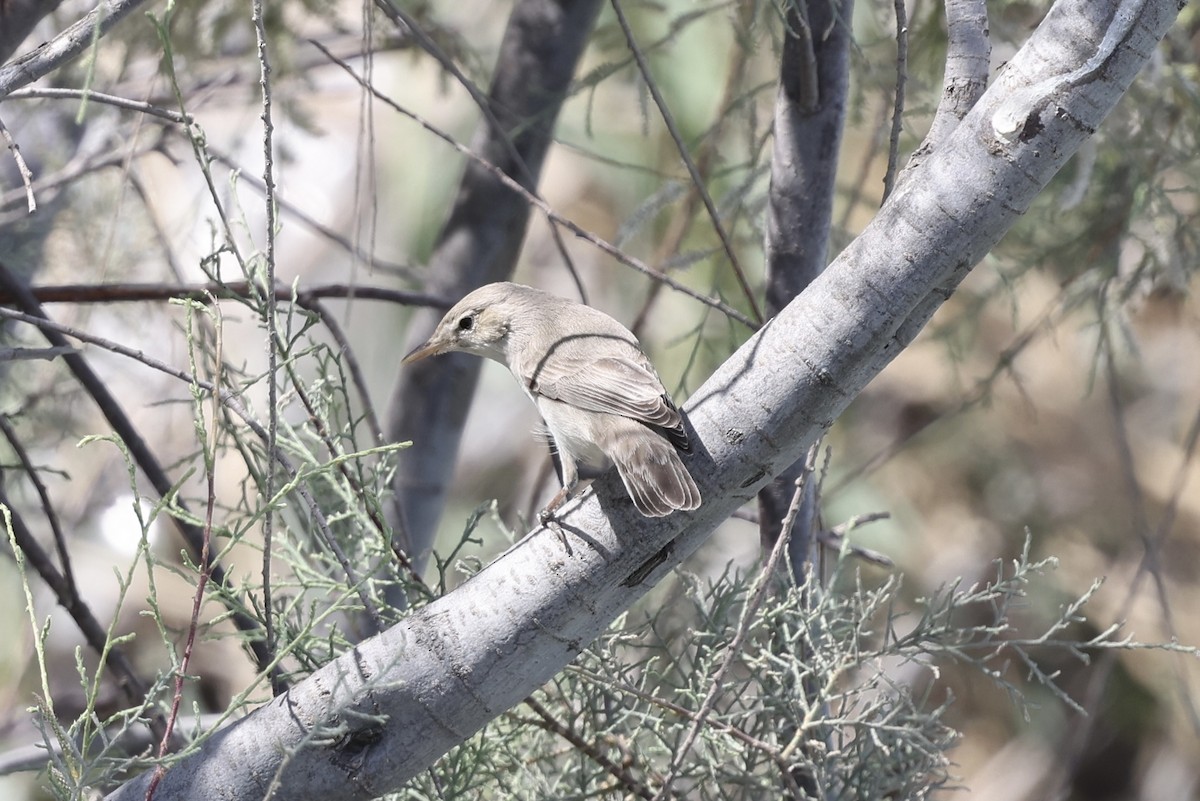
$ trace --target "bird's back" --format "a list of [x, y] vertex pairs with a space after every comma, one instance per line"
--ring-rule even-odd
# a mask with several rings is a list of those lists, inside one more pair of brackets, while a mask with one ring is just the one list
[[520, 357], [513, 369], [533, 397], [543, 396], [586, 410], [628, 417], [659, 430], [677, 447], [687, 451], [688, 442], [679, 413], [635, 336], [623, 325], [608, 315], [591, 307], [529, 289], [539, 297], [531, 297], [530, 340], [536, 346], [513, 349]]

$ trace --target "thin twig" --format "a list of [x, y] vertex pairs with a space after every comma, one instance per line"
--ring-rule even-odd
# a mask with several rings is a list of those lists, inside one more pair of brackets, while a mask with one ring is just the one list
[[0, 119], [0, 134], [6, 143], [15, 161], [24, 186], [27, 199], [27, 211], [31, 214], [36, 211], [37, 205], [33, 190], [32, 182], [33, 176], [22, 154], [18, 145], [5, 125], [2, 119]]
[[904, 0], [893, 0], [896, 23], [896, 82], [887, 162], [882, 199], [886, 201], [894, 188], [899, 158], [899, 142], [902, 129], [902, 121], [905, 102], [905, 92], [907, 79], [908, 37], [907, 15]]
[[318, 43], [310, 39], [310, 43], [327, 53], [328, 57], [376, 97], [397, 112], [409, 118], [491, 173], [504, 185], [541, 211], [551, 222], [562, 226], [620, 262], [696, 300], [717, 310], [753, 330], [757, 330], [758, 324], [741, 312], [721, 301], [707, 296], [659, 272], [554, 211], [546, 202], [511, 178], [498, 167], [475, 153], [418, 115], [406, 109], [358, 76], [350, 65], [329, 53]]
[[60, 348], [55, 347], [41, 348], [9, 347], [0, 347], [0, 362], [24, 360], [40, 360], [51, 361], [66, 354], [75, 352], [75, 349], [70, 347]]
[[[185, 684], [192, 659], [206, 587], [210, 577], [210, 552], [214, 512], [216, 501], [215, 477], [217, 449], [216, 442], [218, 432], [219, 404], [213, 393], [211, 417], [203, 453], [206, 487], [206, 499], [202, 549], [198, 566], [198, 578], [182, 656], [176, 672], [171, 706], [166, 725], [158, 750], [158, 763], [145, 795], [146, 801], [152, 801], [156, 789], [166, 771], [164, 759], [168, 752], [173, 730], [177, 721]], [[217, 350], [214, 360], [218, 373], [214, 378], [214, 385], [221, 385], [220, 371], [222, 363], [222, 349], [221, 326], [217, 325]], [[267, 655], [274, 660], [274, 643], [268, 639]], [[276, 685], [277, 675], [272, 675], [272, 685]]]
[[48, 490], [31, 458], [10, 422], [8, 415], [0, 415], [0, 430], [7, 440], [39, 498], [43, 512], [51, 529], [59, 559], [62, 575], [68, 595], [68, 599], [72, 604], [81, 602], [65, 536], [59, 517], [50, 498]]
[[[262, 100], [263, 147], [264, 161], [262, 181], [265, 189], [266, 232], [265, 297], [264, 323], [267, 329], [267, 391], [268, 425], [266, 446], [269, 453], [275, 453], [278, 441], [278, 381], [279, 333], [277, 329], [276, 287], [276, 240], [277, 210], [275, 192], [271, 74], [262, 0], [253, 0], [252, 13], [255, 28]], [[273, 657], [276, 651], [276, 638], [272, 600], [271, 572], [275, 515], [268, 506], [263, 521], [262, 588], [263, 604], [262, 611], [266, 637], [266, 651]], [[269, 503], [275, 497], [276, 460], [267, 459], [264, 494]], [[284, 685], [276, 684], [273, 688], [275, 695], [281, 694]]]
[[[372, 96], [360, 87], [358, 94], [358, 119], [356, 128], [353, 195], [353, 206], [351, 212], [353, 241], [356, 251], [362, 249], [361, 243], [364, 238], [367, 242], [366, 252], [374, 254], [378, 232], [379, 202], [379, 173], [377, 155], [376, 107]], [[364, 75], [368, 81], [374, 82], [376, 61], [375, 48], [376, 27], [371, 5], [365, 2], [361, 6], [362, 35], [359, 39], [359, 54]], [[350, 282], [357, 283], [358, 259], [352, 259], [350, 266]]]
[[[139, 156], [152, 151], [158, 147], [157, 143], [146, 144], [136, 143], [131, 150], [126, 141], [120, 146], [95, 156], [90, 155], [74, 158], [61, 169], [36, 180], [37, 188], [43, 203], [47, 203], [47, 193], [51, 202], [62, 191], [76, 185], [81, 177], [114, 166], [124, 167], [133, 156]], [[5, 208], [15, 203], [24, 196], [24, 189], [0, 194], [0, 208]], [[19, 214], [12, 212], [0, 214], [0, 225], [5, 225], [18, 219], [24, 219], [27, 214], [22, 210]]]
[[[322, 223], [282, 196], [277, 190], [275, 194], [275, 201], [280, 211], [285, 212], [304, 226], [339, 246], [354, 258], [367, 264], [374, 270], [396, 275], [408, 281], [416, 282], [419, 277], [418, 271], [412, 266], [380, 258], [362, 247], [334, 229]], [[264, 193], [266, 188], [258, 177], [242, 169], [233, 158], [210, 145], [207, 149], [213, 160], [223, 165], [240, 176], [240, 182], [250, 186]]]
[[193, 122], [192, 116], [145, 102], [94, 91], [89, 89], [53, 88], [34, 87], [14, 91], [7, 96], [5, 100], [58, 99], [67, 99], [90, 103], [94, 102], [159, 118], [173, 123], [187, 125]]
[[[702, 134], [695, 165], [701, 176], [708, 177], [716, 156], [725, 124], [734, 118], [735, 96], [742, 91], [746, 68], [751, 56], [751, 48], [738, 46], [735, 50], [732, 63], [726, 77], [715, 122]], [[690, 183], [687, 192], [677, 212], [672, 218], [654, 256], [654, 263], [665, 269], [667, 264], [678, 256], [695, 220], [696, 205], [700, 200], [700, 188]], [[662, 284], [653, 282], [639, 311], [629, 327], [636, 335], [640, 335], [659, 296]], [[756, 10], [752, 3], [740, 3], [738, 9], [738, 25], [743, 29], [749, 29]], [[769, 81], [741, 95], [742, 101], [748, 96], [755, 96], [759, 90], [773, 86]], [[621, 169], [637, 168], [615, 160], [608, 161]], [[671, 177], [656, 170], [650, 170], [650, 174], [660, 178]], [[586, 157], [600, 158], [588, 153], [583, 152]]]
[[848, 520], [829, 529], [821, 527], [816, 532], [816, 539], [824, 546], [835, 549], [844, 548], [847, 554], [886, 569], [894, 568], [895, 562], [885, 554], [847, 541], [845, 537], [850, 532], [868, 523], [891, 518], [888, 512], [879, 512], [853, 516]]
[[761, 326], [763, 315], [739, 260], [733, 243], [721, 220], [720, 215], [704, 183], [704, 179], [696, 165], [652, 74], [644, 55], [638, 46], [635, 38], [618, 0], [610, 0], [613, 10], [644, 81], [661, 115], [665, 125], [703, 203], [753, 315], [754, 320]]
[[563, 738], [577, 751], [591, 759], [604, 770], [616, 779], [626, 792], [645, 799], [653, 799], [654, 795], [650, 788], [636, 778], [627, 768], [615, 763], [593, 744], [584, 739], [579, 733], [560, 722], [539, 702], [531, 696], [523, 701], [538, 717], [528, 722]]
[[[131, 170], [128, 177], [131, 186], [141, 201], [144, 214], [154, 232], [155, 238], [159, 245], [168, 270], [177, 281], [183, 281], [184, 271], [181, 266], [172, 245], [171, 240], [156, 213], [155, 205], [151, 202], [148, 188], [136, 169]], [[48, 301], [37, 295], [37, 287], [30, 288], [43, 304]]]
[[[894, 568], [894, 561], [883, 553], [849, 542], [845, 538], [847, 534], [869, 523], [891, 518], [888, 512], [876, 512], [853, 516], [844, 522], [829, 528], [819, 528], [815, 533], [817, 541], [823, 546], [836, 550], [844, 548], [847, 554], [884, 568]], [[759, 511], [751, 507], [744, 507], [731, 514], [732, 518], [744, 521], [757, 526], [760, 519]]]
[[386, 444], [386, 438], [368, 390], [365, 374], [345, 332], [335, 318], [337, 316], [316, 299], [302, 305], [317, 315], [337, 346], [339, 355], [344, 361], [361, 402], [364, 416], [375, 446]]
[[[225, 282], [192, 283], [146, 282], [45, 285], [28, 287], [29, 293], [41, 303], [71, 303], [78, 304], [159, 301], [183, 299], [206, 303], [213, 299], [248, 299], [254, 295], [248, 281]], [[425, 293], [381, 287], [334, 283], [317, 285], [296, 290], [288, 286], [275, 286], [272, 292], [278, 300], [294, 303], [314, 311], [320, 299], [351, 298], [381, 301], [413, 306], [446, 309], [453, 305], [453, 301]], [[0, 283], [0, 303], [13, 303], [17, 298]]]

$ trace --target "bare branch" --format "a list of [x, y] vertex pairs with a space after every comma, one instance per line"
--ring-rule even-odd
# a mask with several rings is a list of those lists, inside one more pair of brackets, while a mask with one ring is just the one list
[[940, 146], [982, 95], [987, 86], [991, 52], [986, 0], [946, 0], [945, 7], [948, 41], [948, 46], [941, 98], [928, 134], [912, 155], [905, 171], [913, 169], [929, 154]]
[[[81, 600], [73, 569], [65, 535], [60, 520], [52, 502], [47, 488], [23, 444], [11, 424], [7, 415], [0, 415], [0, 430], [4, 435], [38, 496], [44, 515], [53, 535], [61, 569], [62, 576], [68, 599], [73, 603]], [[4, 485], [0, 482], [0, 491]], [[63, 605], [69, 609], [68, 604]]]
[[30, 84], [77, 57], [125, 17], [143, 4], [146, 0], [102, 0], [95, 8], [77, 22], [52, 39], [33, 50], [8, 62], [0, 68], [0, 99], [6, 98], [9, 93]]
[[86, 89], [59, 88], [53, 87], [39, 87], [16, 90], [10, 93], [5, 100], [66, 99], [89, 103], [94, 102], [144, 114], [177, 124], [190, 125], [194, 119], [189, 115], [148, 103]]
[[902, 126], [908, 65], [908, 22], [904, 0], [894, 0], [894, 11], [896, 22], [896, 83], [893, 106], [891, 129], [889, 137], [888, 158], [884, 179], [883, 201], [890, 195], [894, 186], [899, 157], [899, 141], [902, 130]]
[[[184, 299], [207, 303], [214, 299], [247, 299], [253, 297], [252, 288], [246, 280], [219, 283], [130, 283], [45, 285], [28, 287], [33, 298], [42, 303], [72, 303], [77, 304], [160, 301]], [[424, 293], [383, 287], [331, 283], [296, 289], [286, 286], [277, 286], [273, 293], [278, 300], [296, 303], [307, 308], [315, 306], [319, 300], [335, 298], [380, 301], [410, 306], [433, 308], [442, 311], [450, 307], [454, 301]], [[0, 283], [0, 303], [14, 303], [18, 298]]]
[[[274, 166], [274, 122], [272, 114], [272, 95], [271, 72], [262, 0], [253, 0], [252, 11], [260, 69], [261, 109], [260, 119], [263, 125], [263, 148], [264, 162], [262, 179], [264, 190], [266, 251], [264, 285], [269, 288], [276, 286], [276, 231], [278, 223]], [[266, 338], [268, 366], [267, 371], [267, 393], [268, 425], [266, 446], [269, 453], [274, 453], [278, 446], [279, 411], [278, 406], [279, 381], [278, 374], [281, 345], [277, 317], [277, 295], [272, 291], [266, 291], [263, 305], [264, 324], [270, 334]], [[262, 584], [262, 612], [266, 637], [266, 652], [273, 657], [277, 646], [272, 598], [271, 565], [274, 557], [273, 546], [275, 516], [268, 510], [262, 525], [263, 549], [261, 570]], [[268, 459], [263, 491], [267, 498], [274, 498], [277, 476], [275, 459]], [[285, 689], [283, 683], [273, 682], [273, 691], [277, 695]], [[213, 430], [215, 436], [216, 422], [214, 418]]]
[[27, 198], [27, 210], [30, 215], [36, 211], [37, 205], [33, 190], [32, 182], [33, 176], [24, 158], [21, 154], [19, 147], [1, 118], [0, 120], [0, 135], [4, 140], [15, 161], [24, 186]]

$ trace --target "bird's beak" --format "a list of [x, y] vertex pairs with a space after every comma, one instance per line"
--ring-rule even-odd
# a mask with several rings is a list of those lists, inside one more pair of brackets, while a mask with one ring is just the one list
[[445, 345], [431, 338], [430, 340], [415, 349], [402, 359], [402, 365], [407, 365], [423, 359], [427, 357], [439, 355], [445, 351]]

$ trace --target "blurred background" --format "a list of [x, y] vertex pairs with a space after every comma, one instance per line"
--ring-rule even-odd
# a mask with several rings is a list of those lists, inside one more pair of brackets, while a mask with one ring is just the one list
[[[1027, 597], [1029, 618], [1047, 617], [1103, 579], [1084, 611], [1092, 634], [1116, 623], [1139, 642], [1200, 642], [1200, 472], [1194, 468], [1200, 425], [1200, 307], [1197, 303], [1200, 15], [1190, 8], [1112, 116], [903, 354], [852, 404], [825, 441], [833, 453], [821, 496], [828, 523], [879, 511], [891, 517], [854, 532], [853, 541], [891, 557], [911, 598], [952, 581], [984, 581], [1030, 539], [1035, 557], [1056, 556], [1059, 567]], [[194, 126], [93, 101], [28, 92], [4, 99], [0, 116], [32, 168], [38, 212], [26, 214], [26, 193], [12, 158], [0, 158], [0, 260], [36, 285], [126, 284], [189, 285], [243, 278], [225, 232], [249, 255], [266, 249], [261, 95], [254, 29], [244, 4], [195, 1], [133, 13], [88, 54], [33, 87], [85, 87], [193, 116]], [[460, 142], [469, 142], [480, 117], [468, 93], [371, 6], [296, 2], [269, 10], [279, 219], [275, 256], [281, 284], [422, 290], [426, 262], [455, 193], [465, 159], [428, 130], [364, 92], [355, 77]], [[1028, 710], [980, 678], [946, 670], [935, 692], [961, 736], [950, 755], [959, 793], [982, 799], [1041, 798], [1051, 786], [1076, 799], [1200, 799], [1200, 671], [1194, 656], [1144, 650], [1061, 662], [1059, 682], [1087, 714], [1032, 691]], [[559, 120], [538, 191], [555, 212], [701, 292], [747, 307], [610, 8], [604, 6]], [[166, 564], [181, 551], [171, 527], [139, 521], [133, 507], [156, 502], [111, 441], [109, 425], [56, 360], [13, 360], [4, 365], [2, 412], [39, 471], [65, 533], [82, 593], [102, 622], [155, 639], [153, 619], [140, 615], [153, 583], [163, 621], [183, 629], [191, 613], [192, 577], [136, 557], [142, 537]], [[757, 288], [762, 288], [764, 206], [781, 23], [772, 4], [669, 2], [625, 5], [654, 75]], [[557, 487], [534, 409], [502, 367], [487, 363], [473, 401], [435, 551], [483, 563], [504, 549]], [[590, 303], [638, 330], [667, 387], [681, 403], [751, 332], [681, 294], [662, 290], [577, 236], [565, 243]], [[48, 688], [60, 718], [71, 719], [89, 706], [75, 663], [95, 664], [74, 627], [36, 576], [28, 581], [52, 671], [40, 677], [21, 575], [7, 554], [0, 562], [0, 748], [39, 741], [27, 711]], [[841, 155], [831, 259], [871, 219], [881, 200], [896, 72], [894, 4], [859, 0], [855, 7], [849, 112]], [[83, 351], [187, 495], [202, 493], [197, 477], [180, 468], [198, 449], [188, 384], [90, 345]], [[193, 320], [165, 288], [158, 299], [115, 303], [79, 288], [69, 302], [46, 304], [54, 319], [189, 370]], [[356, 357], [368, 393], [353, 402], [384, 412], [395, 382], [410, 311], [405, 305], [355, 296], [321, 301], [346, 338], [311, 335]], [[403, 4], [477, 85], [487, 87], [511, 3]], [[942, 3], [910, 0], [908, 77], [900, 164], [926, 133], [939, 96], [946, 46]], [[230, 639], [197, 651], [198, 708], [222, 709], [256, 672]], [[700, 577], [756, 568], [762, 558], [755, 524], [731, 518], [685, 568]], [[513, 280], [579, 297], [543, 216], [534, 214]], [[249, 376], [267, 366], [260, 321], [241, 303], [221, 302], [222, 357]], [[988, 2], [994, 74], [1042, 21], [1049, 2]], [[10, 443], [3, 448], [4, 489], [44, 542], [52, 541], [39, 498]], [[57, 34], [87, 10], [67, 1], [3, 55], [4, 62]], [[215, 471], [218, 493], [232, 505], [244, 488], [245, 465], [226, 455]], [[262, 555], [251, 548], [227, 553], [231, 576], [254, 575]], [[36, 778], [0, 776], [3, 797], [36, 797]], [[44, 347], [37, 335], [9, 321], [5, 336], [17, 346]], [[283, 416], [299, 425], [307, 412], [287, 397]], [[162, 664], [162, 654], [133, 648], [147, 670]], [[460, 542], [467, 518], [486, 509], [466, 546]], [[193, 156], [199, 138], [212, 159]], [[886, 569], [863, 564], [878, 581]]]

